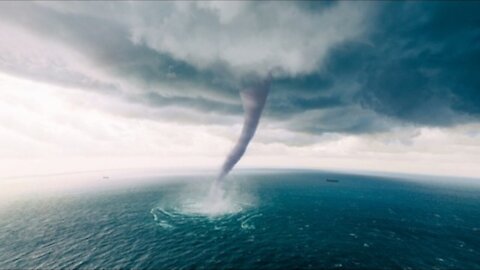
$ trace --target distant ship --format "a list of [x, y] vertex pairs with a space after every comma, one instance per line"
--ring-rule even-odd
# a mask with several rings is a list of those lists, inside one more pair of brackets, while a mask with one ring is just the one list
[[338, 183], [339, 181], [340, 180], [334, 179], [329, 179], [327, 178], [326, 180], [327, 182]]

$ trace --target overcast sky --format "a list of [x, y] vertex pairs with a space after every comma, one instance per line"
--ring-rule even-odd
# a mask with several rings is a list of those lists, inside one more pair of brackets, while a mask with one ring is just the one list
[[244, 167], [275, 167], [381, 171], [479, 177], [480, 170], [480, 4], [474, 1], [408, 2], [246, 2], [70, 2], [0, 2], [0, 177], [102, 169], [148, 168], [218, 168], [240, 133], [243, 113], [239, 92], [247, 78], [272, 75], [271, 91], [257, 134], [239, 166]]

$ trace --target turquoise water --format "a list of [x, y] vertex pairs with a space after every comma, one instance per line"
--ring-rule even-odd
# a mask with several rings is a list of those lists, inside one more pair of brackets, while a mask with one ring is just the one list
[[[236, 182], [229, 186], [227, 207], [218, 213], [204, 211], [202, 201], [208, 185], [192, 176], [174, 176], [175, 183], [131, 186], [122, 190], [92, 192], [26, 200], [12, 204], [0, 211], [0, 269], [40, 268], [44, 269], [73, 268], [201, 269], [208, 268], [250, 269], [254, 268], [277, 269], [295, 268], [398, 269], [480, 269], [480, 188], [416, 183], [399, 179], [305, 171], [239, 174], [231, 178]], [[326, 178], [337, 179], [338, 183], [326, 182]]]

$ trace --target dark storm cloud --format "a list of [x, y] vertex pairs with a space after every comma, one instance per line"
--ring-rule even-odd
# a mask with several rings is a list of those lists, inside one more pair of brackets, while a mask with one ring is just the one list
[[[387, 3], [375, 2], [374, 9], [365, 25], [369, 28], [358, 37], [345, 39], [328, 48], [326, 55], [314, 71], [294, 66], [299, 72], [281, 72], [272, 80], [270, 97], [265, 108], [265, 117], [273, 121], [281, 121], [289, 129], [314, 134], [329, 132], [364, 133], [383, 131], [400, 124], [448, 126], [469, 121], [480, 121], [480, 19], [480, 4], [475, 2], [399, 2]], [[119, 81], [110, 81], [106, 78], [92, 78], [80, 73], [53, 72], [49, 69], [22, 69], [22, 63], [1, 64], [2, 71], [65, 85], [72, 84], [113, 94], [124, 92], [126, 88], [138, 88], [128, 100], [152, 107], [179, 106], [202, 112], [233, 115], [242, 115], [238, 92], [241, 83], [233, 65], [221, 59], [210, 60], [204, 67], [195, 62], [189, 62], [189, 55], [157, 50], [145, 42], [133, 42], [131, 31], [121, 20], [128, 20], [128, 7], [123, 9], [110, 6], [111, 16], [95, 14], [89, 3], [75, 3], [86, 8], [80, 12], [72, 12], [30, 3], [1, 3], [1, 21], [20, 26], [26, 30], [69, 47], [87, 57], [99, 68]], [[333, 12], [338, 3], [328, 2], [299, 2], [299, 8], [308, 14]], [[152, 7], [144, 10], [152, 13], [151, 18], [161, 17]], [[306, 30], [305, 42], [315, 38]], [[264, 32], [273, 24], [266, 19]], [[208, 12], [204, 10], [196, 17], [206, 16]], [[196, 33], [182, 33], [194, 37]], [[205, 39], [214, 39], [206, 33]]]
[[[384, 116], [391, 119], [393, 123], [402, 123], [435, 126], [448, 126], [470, 121], [478, 121], [480, 114], [480, 29], [480, 4], [473, 2], [428, 2], [424, 3], [409, 2], [381, 4], [378, 14], [374, 19], [373, 27], [366, 39], [345, 42], [331, 50], [325, 65], [318, 74], [276, 81], [278, 89], [289, 88], [292, 92], [282, 91], [283, 95], [271, 98], [277, 103], [269, 105], [270, 113], [282, 117], [307, 110], [336, 107], [336, 113], [323, 117], [311, 117], [311, 121], [300, 124], [297, 122], [291, 125], [295, 127], [301, 126], [310, 132], [340, 131], [345, 132], [372, 132], [382, 130], [389, 126], [380, 119]], [[356, 105], [376, 113], [360, 116], [350, 111], [348, 105]], [[346, 89], [339, 89], [338, 84], [346, 85]], [[331, 121], [331, 129], [324, 126]]]
[[477, 120], [480, 115], [480, 30], [480, 4], [473, 2], [422, 2], [388, 3], [376, 19], [375, 28], [370, 38], [372, 46], [354, 46], [348, 50], [340, 51], [337, 57], [341, 60], [357, 54], [350, 65], [357, 66], [355, 74], [362, 87], [356, 96], [355, 101], [382, 114], [388, 115], [409, 122], [428, 125], [452, 125], [462, 119], [470, 117]]

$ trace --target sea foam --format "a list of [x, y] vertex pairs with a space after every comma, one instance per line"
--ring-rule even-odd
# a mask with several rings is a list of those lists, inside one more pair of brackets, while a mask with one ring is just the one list
[[151, 212], [154, 217], [155, 221], [165, 228], [177, 227], [190, 222], [198, 222], [199, 219], [216, 220], [234, 216], [238, 214], [242, 215], [250, 209], [255, 207], [255, 198], [249, 190], [237, 183], [231, 182], [219, 184], [216, 181], [211, 184], [207, 183], [199, 185], [187, 185], [184, 189], [179, 189], [177, 193], [164, 197]]

